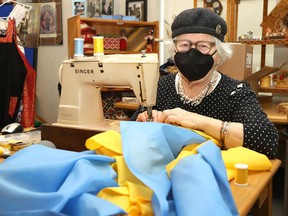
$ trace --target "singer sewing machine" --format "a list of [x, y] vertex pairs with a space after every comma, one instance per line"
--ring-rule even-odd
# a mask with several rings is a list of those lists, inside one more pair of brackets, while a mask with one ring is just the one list
[[98, 131], [104, 131], [117, 128], [112, 120], [107, 120], [104, 118], [101, 95], [101, 88], [104, 87], [128, 87], [132, 89], [140, 104], [148, 108], [150, 115], [152, 112], [152, 107], [156, 102], [156, 97], [157, 85], [159, 77], [159, 63], [157, 54], [116, 54], [114, 55], [105, 55], [99, 58], [93, 57], [80, 57], [73, 59], [64, 61], [59, 70], [60, 80], [62, 87], [57, 122], [52, 125], [67, 127], [86, 129], [94, 129]]

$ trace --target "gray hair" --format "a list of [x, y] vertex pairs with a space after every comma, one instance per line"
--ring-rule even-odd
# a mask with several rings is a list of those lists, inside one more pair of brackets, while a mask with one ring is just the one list
[[219, 65], [220, 65], [227, 60], [231, 58], [232, 54], [232, 49], [230, 44], [221, 42], [218, 38], [214, 37], [217, 49], [217, 52], [219, 56], [220, 60], [218, 64]]

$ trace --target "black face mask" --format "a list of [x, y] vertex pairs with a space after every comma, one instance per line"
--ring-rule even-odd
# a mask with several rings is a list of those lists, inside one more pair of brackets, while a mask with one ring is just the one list
[[198, 50], [195, 48], [191, 48], [188, 52], [184, 53], [178, 52], [175, 53], [174, 60], [176, 65], [180, 71], [189, 81], [193, 81], [198, 80], [206, 76], [211, 69], [214, 63], [214, 60], [212, 56], [216, 53], [217, 49], [212, 55], [208, 54], [203, 54]]

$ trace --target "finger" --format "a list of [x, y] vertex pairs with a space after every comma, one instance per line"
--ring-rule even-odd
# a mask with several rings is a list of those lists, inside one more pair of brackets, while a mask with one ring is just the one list
[[141, 116], [138, 115], [137, 119], [135, 120], [138, 122], [142, 122], [143, 121], [141, 117]]
[[177, 123], [177, 119], [175, 117], [171, 116], [167, 116], [166, 120], [165, 118], [165, 123], [176, 125]]
[[158, 112], [156, 120], [158, 121], [156, 122], [159, 122], [164, 123], [167, 117], [167, 115], [166, 115], [162, 112]]
[[141, 113], [140, 113], [137, 118], [136, 121], [143, 122], [147, 121], [148, 120], [148, 116], [146, 111]]
[[164, 114], [168, 116], [177, 115], [178, 115], [179, 111], [178, 112], [176, 107], [175, 109], [168, 109], [163, 111]]
[[167, 116], [169, 116], [171, 114], [171, 110], [169, 109], [165, 110], [164, 109], [163, 114], [165, 114]]
[[153, 119], [157, 118], [158, 116], [158, 111], [156, 110], [152, 110], [152, 115]]

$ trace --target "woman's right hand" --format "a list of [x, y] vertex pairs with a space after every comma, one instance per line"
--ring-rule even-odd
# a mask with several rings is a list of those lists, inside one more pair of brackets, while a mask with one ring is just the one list
[[[153, 110], [152, 109], [153, 122], [157, 122], [164, 123], [166, 119], [167, 116], [162, 112], [161, 111]], [[141, 122], [147, 122], [148, 120], [148, 116], [147, 111], [143, 111], [145, 112], [140, 113], [137, 117], [136, 121]]]

